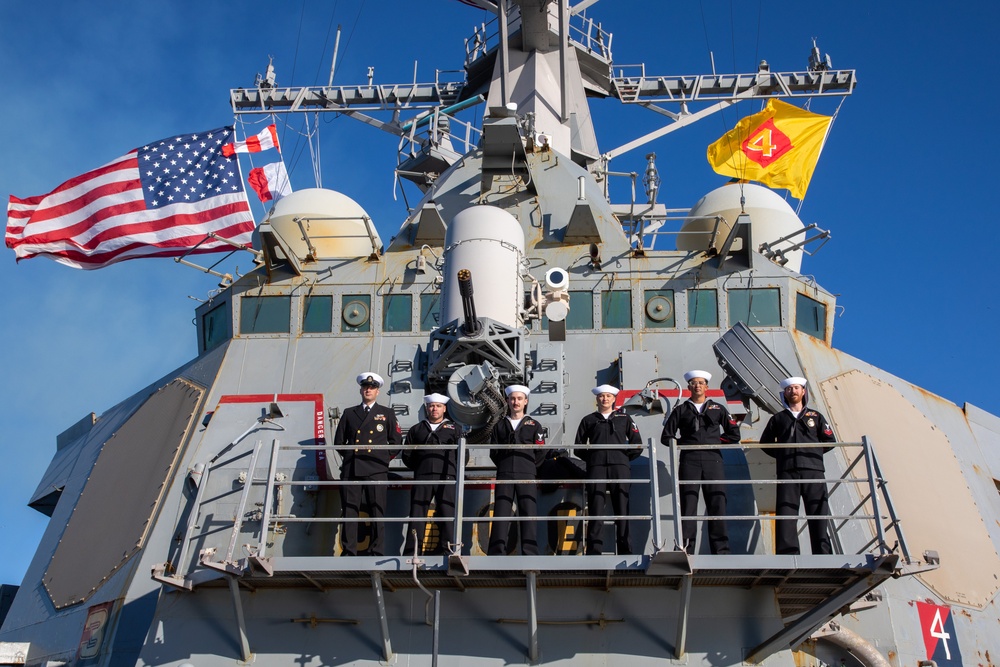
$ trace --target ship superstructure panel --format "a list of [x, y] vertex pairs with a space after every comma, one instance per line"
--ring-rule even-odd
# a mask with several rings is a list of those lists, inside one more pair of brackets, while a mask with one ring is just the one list
[[[802, 271], [803, 258], [830, 234], [802, 223], [783, 198], [761, 186], [734, 183], [712, 191], [681, 216], [658, 204], [655, 154], [646, 155], [646, 201], [611, 202], [608, 161], [629, 147], [600, 153], [585, 98], [611, 96], [625, 103], [686, 101], [672, 121], [687, 124], [687, 102], [723, 107], [736, 99], [850, 94], [854, 71], [835, 71], [818, 61], [808, 73], [657, 77], [611, 70], [610, 36], [591, 20], [568, 35], [569, 3], [471, 0], [498, 10], [498, 30], [467, 44], [466, 84], [279, 89], [269, 84], [232, 93], [233, 109], [249, 115], [305, 108], [352, 115], [402, 138], [398, 173], [421, 190], [394, 237], [386, 240], [351, 194], [316, 188], [285, 196], [259, 225], [255, 269], [219, 290], [195, 311], [199, 357], [119, 405], [67, 431], [32, 502], [53, 519], [0, 635], [0, 646], [27, 645], [25, 663], [181, 665], [390, 663], [645, 664], [832, 663], [849, 649], [851, 664], [911, 664], [921, 659], [922, 604], [950, 605], [967, 655], [983, 647], [995, 625], [1000, 555], [997, 445], [1000, 420], [972, 406], [960, 408], [831, 347], [837, 298]], [[503, 386], [529, 387], [528, 415], [545, 427], [547, 451], [573, 453], [577, 425], [595, 409], [593, 387], [620, 388], [616, 404], [638, 424], [643, 453], [629, 466], [633, 553], [584, 554], [585, 522], [601, 521], [609, 545], [616, 517], [593, 518], [580, 461], [540, 481], [538, 517], [539, 554], [487, 555], [496, 480], [488, 432], [503, 417]], [[344, 557], [338, 533], [344, 484], [333, 436], [348, 407], [359, 404], [358, 372], [384, 377], [380, 397], [406, 433], [425, 416], [424, 394], [445, 393], [462, 433], [455, 544], [443, 544], [433, 527], [417, 538], [426, 555], [402, 553], [414, 476], [397, 457], [387, 468], [386, 556]], [[766, 421], [783, 408], [779, 381], [799, 375], [809, 378], [810, 406], [829, 418], [837, 438], [825, 460], [835, 553], [811, 554], [804, 520], [800, 556], [775, 551], [776, 467], [759, 442]], [[696, 548], [682, 549], [677, 443], [661, 440], [664, 420], [688, 395], [682, 377], [693, 368], [711, 372], [711, 397], [735, 417], [742, 443], [723, 446], [731, 554], [711, 554], [703, 502]], [[484, 100], [484, 125], [458, 141], [459, 110]], [[362, 544], [373, 536], [375, 520], [359, 517]], [[103, 539], [98, 518], [111, 515], [116, 532]], [[393, 112], [388, 122], [364, 115]]]

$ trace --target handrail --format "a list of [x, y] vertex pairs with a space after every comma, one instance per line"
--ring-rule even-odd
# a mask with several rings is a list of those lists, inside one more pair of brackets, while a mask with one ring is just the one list
[[[875, 547], [882, 556], [899, 549], [904, 562], [910, 562], [910, 556], [885, 483], [881, 478], [870, 439], [865, 435], [860, 442], [788, 443], [754, 443], [691, 445], [679, 445], [671, 438], [669, 444], [676, 491], [673, 500], [674, 515], [677, 519], [675, 529], [679, 541], [681, 523], [686, 520], [707, 521], [729, 520], [752, 521], [789, 520], [804, 521], [797, 533], [802, 533], [808, 520], [823, 519], [831, 521], [831, 539], [839, 540], [843, 528], [851, 521], [869, 521], [874, 523], [872, 538], [860, 547], [856, 553], [864, 553], [871, 547]], [[835, 449], [859, 448], [860, 452], [847, 466], [841, 476], [810, 480], [805, 483], [829, 484], [828, 497], [841, 488], [864, 487], [864, 491], [845, 514], [828, 514], [820, 515], [800, 514], [780, 518], [770, 515], [687, 516], [682, 514], [680, 506], [680, 486], [715, 482], [728, 486], [751, 485], [773, 486], [804, 483], [797, 479], [757, 478], [742, 480], [678, 480], [675, 472], [679, 465], [680, 451], [738, 449], [742, 450], [807, 448], [811, 447]], [[889, 530], [896, 536], [897, 546], [893, 548], [886, 543]], [[851, 476], [860, 463], [864, 463], [864, 476]], [[872, 509], [868, 512], [861, 512], [867, 503]], [[883, 505], [888, 514], [882, 515]]]
[[[592, 516], [584, 513], [562, 517], [549, 515], [501, 517], [504, 522], [570, 522], [627, 520], [648, 523], [654, 555], [665, 547], [662, 521], [673, 521], [675, 550], [683, 544], [682, 525], [684, 521], [751, 521], [759, 523], [774, 520], [774, 516], [757, 513], [720, 516], [684, 516], [680, 507], [681, 487], [713, 480], [679, 480], [679, 459], [682, 451], [713, 449], [751, 449], [814, 446], [860, 450], [856, 458], [849, 459], [843, 474], [810, 481], [830, 485], [830, 493], [838, 491], [838, 499], [857, 487], [844, 513], [824, 515], [798, 515], [784, 520], [826, 519], [830, 521], [832, 538], [839, 540], [844, 527], [859, 521], [872, 523], [871, 538], [854, 553], [861, 554], [872, 548], [882, 556], [898, 550], [906, 563], [910, 561], [909, 551], [870, 440], [866, 437], [860, 442], [764, 444], [677, 445], [672, 439], [668, 444], [669, 460], [665, 461], [672, 481], [672, 512], [661, 516], [657, 445], [651, 438], [641, 447], [649, 462], [648, 475], [634, 475], [627, 479], [543, 478], [528, 480], [503, 480], [504, 485], [554, 485], [585, 490], [587, 485], [597, 483], [627, 483], [647, 486], [650, 490], [650, 505], [647, 511], [633, 511], [626, 515], [610, 514]], [[257, 477], [257, 462], [263, 443], [259, 442], [247, 455], [249, 459], [242, 488], [233, 489], [239, 496], [236, 514], [230, 527], [200, 526], [202, 509], [208, 503], [219, 499], [205, 500], [205, 493], [210, 477], [218, 468], [206, 467], [196, 493], [173, 567], [178, 574], [186, 569], [191, 545], [201, 538], [221, 532], [229, 534], [226, 563], [234, 561], [237, 541], [242, 526], [247, 520], [244, 513], [253, 486], [264, 486], [265, 498], [257, 518], [261, 523], [259, 537], [244, 547], [257, 559], [267, 558], [271, 532], [280, 524], [313, 523], [338, 524], [342, 523], [437, 524], [453, 521], [456, 544], [449, 546], [449, 554], [457, 556], [471, 551], [461, 543], [465, 524], [490, 525], [498, 518], [466, 514], [465, 493], [496, 482], [494, 475], [480, 476], [466, 468], [466, 451], [492, 449], [567, 450], [565, 444], [531, 445], [469, 444], [462, 440], [458, 445], [372, 445], [370, 450], [458, 450], [455, 516], [395, 516], [346, 518], [338, 516], [300, 516], [276, 506], [275, 496], [281, 497], [281, 488], [310, 486], [315, 489], [354, 486], [404, 486], [440, 485], [442, 480], [420, 480], [405, 478], [382, 480], [340, 480], [284, 479], [278, 471], [279, 451], [352, 450], [353, 446], [286, 445], [274, 440], [264, 477]], [[714, 480], [728, 486], [756, 485], [773, 486], [799, 482], [794, 480], [756, 479]], [[587, 450], [622, 450], [633, 445], [586, 445]], [[889, 547], [889, 535], [895, 537], [895, 546]], [[860, 466], [864, 476], [855, 473]]]

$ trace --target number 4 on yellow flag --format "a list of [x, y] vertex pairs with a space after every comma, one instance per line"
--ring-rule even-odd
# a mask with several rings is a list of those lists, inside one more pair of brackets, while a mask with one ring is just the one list
[[812, 113], [772, 98], [764, 110], [741, 120], [733, 129], [707, 148], [708, 162], [717, 173], [745, 180], [754, 180], [776, 188], [787, 188], [794, 197], [801, 199], [805, 195], [831, 122], [831, 117]]

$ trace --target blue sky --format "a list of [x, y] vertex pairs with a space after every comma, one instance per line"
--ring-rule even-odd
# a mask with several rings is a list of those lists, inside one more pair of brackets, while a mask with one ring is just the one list
[[[667, 3], [632, 0], [603, 0], [588, 11], [613, 33], [616, 63], [646, 63], [648, 74], [708, 73], [712, 51], [718, 72], [753, 71], [763, 58], [776, 70], [804, 70], [814, 36], [837, 68], [857, 68], [860, 84], [840, 112], [801, 211], [802, 220], [832, 231], [832, 241], [802, 267], [839, 298], [843, 311], [835, 321], [834, 346], [962, 405], [966, 401], [1000, 415], [995, 346], [1000, 317], [991, 286], [993, 250], [1000, 242], [991, 193], [997, 189], [981, 161], [1000, 152], [994, 127], [998, 98], [987, 67], [995, 58], [993, 29], [1000, 21], [997, 3], [866, 2]], [[0, 3], [0, 54], [7, 92], [2, 114], [7, 131], [0, 154], [0, 192], [22, 196], [38, 195], [147, 141], [233, 122], [227, 90], [251, 85], [273, 55], [280, 85], [326, 83], [336, 24], [344, 26], [336, 83], [363, 83], [370, 65], [378, 83], [409, 82], [417, 59], [419, 81], [431, 80], [434, 69], [459, 69], [464, 52], [463, 41], [485, 14], [453, 1], [307, 1], [295, 4], [198, 2], [143, 3], [102, 0], [86, 4], [39, 0], [29, 3]], [[19, 583], [48, 519], [25, 506], [55, 449], [55, 436], [91, 411], [99, 413], [196, 355], [193, 309], [217, 281], [169, 260], [138, 260], [95, 271], [76, 271], [42, 258], [15, 264], [12, 250], [0, 251], [5, 316], [0, 323], [6, 379], [0, 391], [7, 416], [0, 442], [5, 480], [0, 489], [0, 583]], [[403, 202], [392, 197], [396, 139], [352, 120], [327, 118], [321, 123], [323, 184], [349, 194], [367, 209], [387, 241], [405, 217]], [[726, 180], [709, 169], [704, 148], [742, 117], [760, 108], [746, 103], [617, 159], [612, 169], [642, 172], [645, 152], [656, 151], [663, 185], [660, 200], [672, 207], [686, 207]], [[615, 102], [595, 105], [600, 146], [605, 151], [659, 126], [662, 117], [635, 107], [610, 115]], [[294, 188], [314, 186], [303, 143], [288, 131], [282, 138]], [[226, 262], [225, 270], [250, 269], [249, 255]]]

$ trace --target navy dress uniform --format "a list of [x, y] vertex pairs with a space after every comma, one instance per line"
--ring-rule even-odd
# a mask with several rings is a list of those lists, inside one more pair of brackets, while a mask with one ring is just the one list
[[[409, 514], [412, 522], [407, 531], [403, 555], [413, 554], [415, 530], [417, 544], [422, 544], [427, 524], [426, 518], [432, 499], [435, 504], [435, 517], [453, 519], [455, 515], [456, 499], [457, 447], [461, 434], [460, 428], [453, 422], [444, 417], [444, 407], [450, 399], [446, 396], [435, 393], [424, 396], [425, 410], [430, 410], [432, 404], [440, 406], [441, 420], [435, 423], [426, 418], [408, 430], [405, 442], [410, 445], [451, 445], [451, 448], [438, 449], [434, 448], [405, 450], [402, 456], [403, 463], [414, 472], [414, 480], [427, 481], [439, 481], [439, 484], [422, 484], [413, 486]], [[454, 543], [454, 521], [435, 521], [438, 531], [438, 547], [434, 553], [444, 553], [448, 544]]]
[[[677, 437], [678, 445], [703, 445], [740, 443], [739, 425], [723, 405], [705, 398], [711, 374], [701, 370], [694, 370], [684, 374], [693, 398], [676, 407], [669, 415], [660, 440], [665, 446], [670, 438]], [[682, 516], [693, 517], [697, 515], [699, 492], [704, 494], [707, 515], [717, 517], [726, 516], [726, 494], [723, 456], [720, 449], [695, 449], [681, 452], [678, 472], [679, 480], [701, 483], [680, 485]], [[708, 521], [709, 545], [712, 554], [731, 554], [726, 524], [723, 519]], [[697, 526], [696, 519], [685, 519], [682, 524], [683, 549], [692, 554], [696, 548]]]
[[[598, 408], [610, 408], [612, 412], [605, 414], [600, 409], [582, 418], [575, 437], [575, 455], [586, 463], [586, 477], [593, 480], [616, 480], [611, 482], [595, 482], [587, 484], [587, 494], [588, 516], [606, 515], [606, 494], [610, 494], [611, 508], [616, 516], [625, 516], [629, 514], [629, 484], [626, 480], [631, 478], [630, 463], [641, 454], [641, 437], [637, 426], [630, 416], [619, 410], [614, 410], [614, 400], [620, 390], [610, 385], [601, 385], [591, 390], [598, 397]], [[604, 520], [588, 520], [586, 554], [603, 554]], [[621, 555], [633, 553], [630, 539], [628, 519], [615, 519], [617, 553]], [[580, 446], [588, 444], [617, 444], [634, 446], [620, 449], [591, 449]]]
[[[388, 465], [398, 452], [388, 449], [369, 449], [374, 445], [400, 445], [403, 438], [394, 411], [374, 402], [384, 381], [377, 373], [367, 372], [356, 377], [364, 401], [359, 405], [350, 407], [345, 410], [336, 430], [333, 445], [355, 448], [342, 450], [341, 481], [388, 481]], [[343, 518], [358, 518], [363, 507], [372, 518], [382, 518], [386, 507], [387, 485], [345, 485], [340, 487]], [[343, 556], [358, 556], [358, 522], [344, 522], [341, 527], [341, 547]], [[367, 553], [374, 556], [384, 555], [384, 523], [377, 521], [373, 523], [373, 535]]]
[[[535, 484], [504, 484], [503, 481], [537, 481], [537, 471], [545, 458], [546, 450], [532, 446], [545, 444], [543, 427], [535, 420], [525, 415], [515, 424], [511, 422], [512, 417], [504, 418], [493, 427], [490, 442], [496, 444], [524, 444], [530, 447], [520, 448], [490, 449], [490, 457], [496, 466], [496, 482], [494, 492], [494, 509], [488, 551], [488, 555], [503, 555], [508, 552], [509, 544], [510, 522], [503, 519], [513, 515], [513, 504], [516, 498], [518, 516], [523, 517], [537, 516], [537, 489]], [[523, 555], [538, 555], [537, 526], [535, 521], [523, 521], [519, 523], [521, 551]], [[504, 390], [509, 399], [513, 393], [522, 393], [526, 399], [530, 392], [524, 385], [511, 385]]]
[[[764, 452], [776, 460], [777, 479], [795, 481], [791, 483], [776, 485], [776, 515], [781, 516], [798, 516], [800, 499], [804, 502], [806, 514], [820, 517], [830, 515], [827, 485], [806, 480], [823, 480], [826, 476], [823, 455], [833, 447], [797, 447], [793, 448], [764, 448]], [[780, 443], [822, 443], [835, 441], [833, 430], [826, 418], [820, 412], [806, 407], [808, 396], [805, 377], [790, 377], [781, 382], [782, 401], [787, 408], [772, 416], [766, 425], [760, 439], [761, 444]], [[800, 554], [800, 549], [795, 520], [776, 520], [776, 553], [781, 554]], [[829, 531], [829, 520], [824, 517], [807, 520], [813, 554], [831, 554], [832, 546]], [[802, 388], [801, 408], [796, 415], [789, 406], [785, 393], [792, 384]]]

